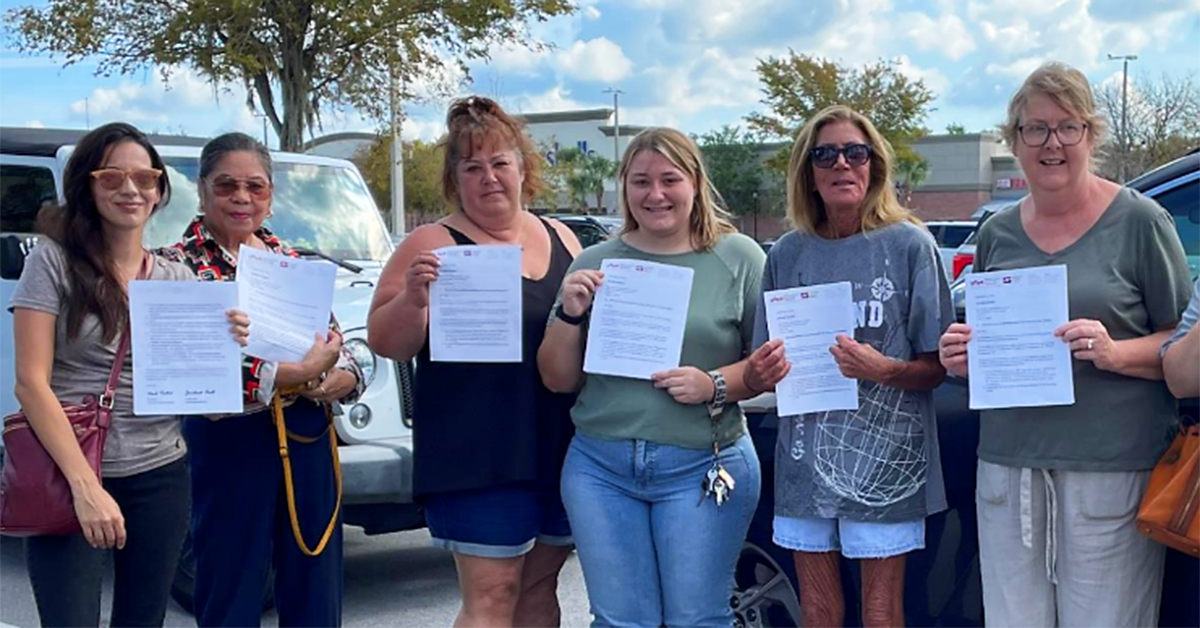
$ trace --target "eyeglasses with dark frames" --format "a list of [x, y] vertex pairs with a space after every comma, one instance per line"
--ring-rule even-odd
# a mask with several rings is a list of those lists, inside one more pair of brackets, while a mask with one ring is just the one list
[[844, 156], [846, 163], [854, 167], [862, 166], [868, 162], [873, 152], [871, 145], [855, 143], [840, 147], [828, 145], [817, 146], [810, 150], [810, 154], [814, 166], [823, 169], [832, 169], [838, 161], [839, 156]]
[[1048, 142], [1051, 132], [1056, 135], [1060, 144], [1064, 146], [1072, 146], [1081, 142], [1088, 127], [1087, 122], [1075, 121], [1066, 121], [1054, 127], [1038, 122], [1017, 126], [1022, 141], [1025, 145], [1034, 148], [1040, 148]]

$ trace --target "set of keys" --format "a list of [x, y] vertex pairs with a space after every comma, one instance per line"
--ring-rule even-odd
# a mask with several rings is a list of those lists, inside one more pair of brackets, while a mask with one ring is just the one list
[[717, 506], [722, 506], [728, 499], [735, 486], [735, 481], [731, 474], [715, 461], [702, 480], [702, 490], [700, 505], [712, 494]]

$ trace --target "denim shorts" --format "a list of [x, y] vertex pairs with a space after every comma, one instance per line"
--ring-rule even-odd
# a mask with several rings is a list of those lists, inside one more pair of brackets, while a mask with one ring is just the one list
[[422, 499], [427, 524], [435, 545], [463, 555], [490, 558], [510, 558], [524, 555], [532, 549], [537, 541], [556, 546], [571, 546], [573, 542], [570, 526], [557, 486], [544, 487], [531, 483], [518, 483], [480, 489], [433, 494]]
[[875, 559], [902, 555], [925, 547], [925, 520], [889, 523], [853, 521], [833, 519], [800, 519], [776, 516], [773, 520], [773, 540], [775, 544], [790, 550], [816, 553], [823, 552], [840, 551], [843, 556], [853, 559]]

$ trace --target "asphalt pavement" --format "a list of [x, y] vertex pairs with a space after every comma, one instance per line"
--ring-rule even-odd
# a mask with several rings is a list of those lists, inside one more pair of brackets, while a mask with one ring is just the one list
[[[345, 594], [343, 617], [345, 627], [413, 627], [430, 628], [451, 626], [459, 607], [459, 590], [452, 557], [447, 551], [430, 547], [428, 533], [424, 530], [369, 536], [357, 528], [345, 527]], [[25, 567], [22, 540], [4, 537], [0, 542], [0, 624], [31, 628], [38, 625], [36, 610]], [[585, 589], [576, 554], [571, 555], [560, 577], [559, 592], [564, 627], [587, 626], [590, 621]], [[166, 627], [194, 628], [195, 620], [171, 600], [165, 622]], [[111, 597], [110, 577], [104, 582], [102, 622], [106, 626]], [[264, 614], [262, 626], [277, 626], [276, 614], [272, 611]]]

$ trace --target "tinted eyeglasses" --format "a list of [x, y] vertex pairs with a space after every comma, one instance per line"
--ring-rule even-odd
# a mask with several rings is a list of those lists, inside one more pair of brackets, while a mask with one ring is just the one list
[[227, 176], [221, 176], [209, 182], [209, 186], [214, 195], [221, 198], [230, 197], [240, 189], [244, 187], [247, 193], [252, 199], [260, 201], [270, 199], [272, 192], [272, 187], [270, 183], [261, 179], [254, 178], [250, 179], [238, 179]]
[[810, 154], [813, 165], [819, 168], [826, 169], [834, 168], [840, 156], [844, 156], [847, 164], [854, 167], [862, 166], [868, 162], [872, 154], [872, 149], [869, 145], [856, 143], [840, 147], [824, 145], [811, 149]]
[[158, 187], [162, 174], [161, 170], [152, 168], [136, 169], [102, 168], [91, 172], [91, 177], [105, 190], [118, 190], [123, 187], [127, 179], [132, 180], [135, 187], [141, 190], [152, 190]]

